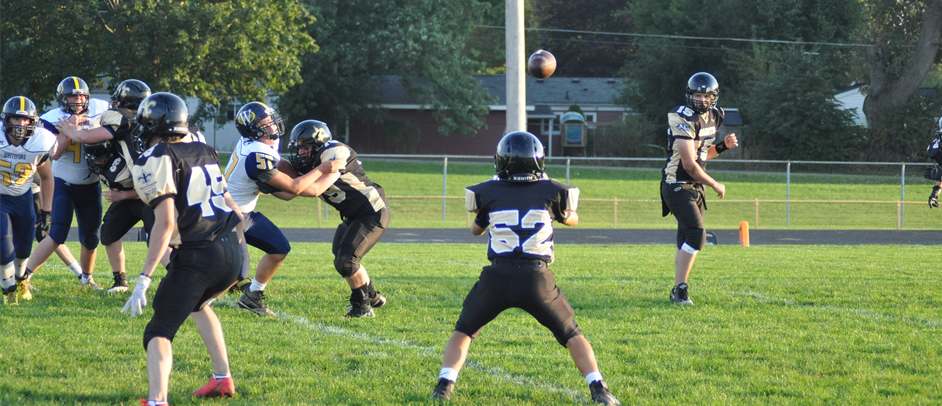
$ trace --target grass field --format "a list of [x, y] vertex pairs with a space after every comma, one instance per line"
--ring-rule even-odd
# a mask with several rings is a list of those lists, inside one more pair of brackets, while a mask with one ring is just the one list
[[[625, 404], [642, 405], [794, 405], [936, 405], [942, 403], [942, 358], [938, 248], [925, 246], [711, 246], [701, 254], [691, 277], [693, 307], [671, 306], [667, 298], [672, 281], [673, 247], [665, 245], [621, 246], [557, 244], [557, 262], [551, 266], [576, 312], [576, 318], [593, 347], [612, 390]], [[170, 404], [243, 405], [317, 404], [377, 405], [426, 404], [440, 366], [442, 352], [467, 293], [485, 262], [484, 244], [381, 244], [363, 260], [379, 288], [390, 300], [375, 319], [346, 320], [341, 317], [349, 290], [333, 269], [328, 244], [298, 243], [267, 290], [276, 318], [261, 318], [235, 307], [236, 296], [226, 296], [213, 305], [222, 320], [239, 397], [233, 400], [199, 401], [187, 394], [207, 381], [211, 365], [192, 322], [185, 323], [174, 343], [175, 360], [170, 389]], [[83, 290], [58, 259], [52, 259], [33, 279], [40, 291], [32, 301], [0, 308], [0, 405], [131, 405], [147, 393], [142, 331], [153, 310], [134, 320], [118, 312], [128, 295]], [[487, 326], [471, 348], [469, 360], [458, 381], [454, 405], [534, 405], [587, 403], [588, 391], [566, 351], [555, 342], [550, 333], [524, 313], [512, 309]], [[129, 274], [140, 268], [145, 250], [143, 243], [127, 243]], [[103, 253], [96, 274], [101, 283], [110, 282]]]

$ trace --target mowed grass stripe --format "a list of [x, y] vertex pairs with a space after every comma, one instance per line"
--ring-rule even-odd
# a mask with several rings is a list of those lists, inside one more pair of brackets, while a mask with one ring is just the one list
[[[938, 315], [942, 301], [932, 287], [938, 278], [937, 249], [927, 246], [711, 246], [701, 252], [691, 277], [693, 307], [673, 307], [668, 301], [675, 247], [667, 245], [624, 246], [567, 244], [557, 244], [557, 262], [551, 265], [614, 393], [627, 404], [649, 405], [784, 404], [926, 405], [942, 403], [942, 353]], [[378, 287], [391, 301], [370, 320], [343, 319], [349, 289], [333, 268], [329, 244], [298, 243], [267, 289], [269, 305], [289, 318], [262, 318], [233, 306], [236, 296], [226, 296], [214, 307], [223, 322], [239, 398], [222, 401], [191, 400], [189, 392], [207, 381], [211, 365], [193, 323], [186, 322], [174, 341], [174, 367], [170, 390], [171, 404], [324, 404], [381, 405], [427, 404], [441, 361], [441, 353], [459, 315], [462, 301], [486, 262], [484, 244], [383, 244], [382, 240], [362, 261]], [[141, 336], [153, 310], [134, 320], [118, 313], [128, 295], [83, 290], [58, 259], [51, 259], [36, 277], [37, 299], [16, 307], [0, 306], [0, 405], [78, 404], [93, 405], [132, 404], [146, 394], [146, 368]], [[549, 405], [587, 402], [589, 392], [567, 353], [544, 327], [520, 310], [509, 310], [486, 327], [471, 347], [468, 367], [461, 373], [453, 405]], [[143, 243], [126, 243], [129, 273], [140, 269], [146, 249]], [[110, 286], [104, 253], [99, 257], [96, 280]], [[255, 262], [261, 252], [250, 249]]]

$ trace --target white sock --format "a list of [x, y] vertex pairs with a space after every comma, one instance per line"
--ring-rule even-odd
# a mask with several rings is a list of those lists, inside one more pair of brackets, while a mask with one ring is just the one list
[[222, 380], [227, 378], [231, 378], [231, 375], [229, 374], [218, 374], [214, 373], [213, 376], [217, 381]]
[[441, 369], [439, 378], [443, 378], [449, 380], [453, 382], [456, 382], [459, 372], [451, 368], [445, 368]]
[[7, 289], [15, 284], [14, 273], [14, 267], [12, 262], [6, 264], [0, 265], [0, 274], [2, 274], [2, 278], [0, 278], [0, 288]]
[[160, 401], [152, 400], [148, 400], [148, 406], [159, 406], [166, 405], [169, 403], [166, 401]]
[[586, 375], [585, 378], [587, 384], [591, 384], [593, 382], [597, 381], [601, 381], [604, 379], [599, 371], [593, 371]]
[[249, 288], [250, 291], [264, 291], [264, 290], [267, 285], [267, 283], [262, 283], [257, 280], [257, 278], [253, 278]]
[[16, 275], [24, 276], [25, 274], [28, 258], [21, 259], [19, 258], [15, 258], [13, 263], [15, 267], [15, 271]]
[[83, 274], [85, 273], [81, 274], [81, 280], [82, 284], [87, 284], [93, 280], [92, 275], [90, 274]]
[[78, 261], [75, 261], [67, 266], [74, 272], [76, 277], [81, 277], [83, 272], [82, 273], [82, 268]]

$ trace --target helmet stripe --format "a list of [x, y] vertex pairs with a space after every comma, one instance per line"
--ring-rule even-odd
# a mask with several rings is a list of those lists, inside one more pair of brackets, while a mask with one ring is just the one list
[[79, 83], [79, 78], [74, 76], [72, 78], [74, 82], [75, 89], [78, 90], [81, 88], [81, 87]]
[[20, 97], [20, 111], [25, 111], [25, 97]]

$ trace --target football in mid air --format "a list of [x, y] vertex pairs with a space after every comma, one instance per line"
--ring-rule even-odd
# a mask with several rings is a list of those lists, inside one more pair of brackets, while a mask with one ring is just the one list
[[536, 78], [540, 79], [547, 78], [555, 72], [556, 66], [556, 59], [553, 54], [545, 50], [540, 49], [531, 54], [527, 63], [527, 70], [529, 74]]

